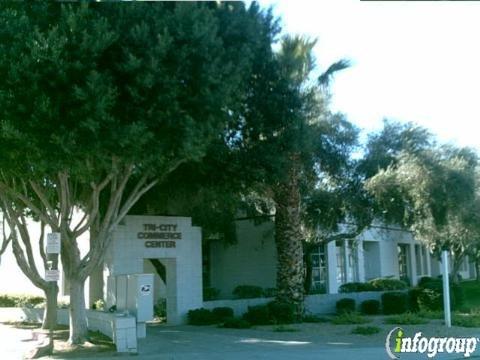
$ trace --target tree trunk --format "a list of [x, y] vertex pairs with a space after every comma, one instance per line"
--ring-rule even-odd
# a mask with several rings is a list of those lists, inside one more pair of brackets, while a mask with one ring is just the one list
[[83, 344], [87, 339], [87, 335], [88, 333], [85, 304], [84, 281], [75, 277], [70, 277], [70, 307], [69, 311], [70, 327], [70, 336], [68, 340], [70, 344]]
[[456, 284], [460, 284], [459, 283], [460, 278], [458, 273], [464, 258], [463, 257], [457, 258], [454, 256], [452, 256], [452, 269], [451, 274], [452, 282]]
[[312, 245], [311, 243], [308, 243], [304, 244], [304, 259], [305, 273], [304, 288], [305, 294], [309, 294], [311, 289], [312, 283], [312, 262], [311, 255], [316, 246], [317, 248], [319, 244]]
[[57, 306], [58, 286], [56, 282], [51, 282], [47, 288], [44, 291], [46, 299], [46, 304], [44, 316], [43, 318], [42, 329], [56, 328], [57, 324]]
[[275, 239], [278, 259], [277, 270], [277, 300], [295, 305], [297, 318], [299, 318], [303, 315], [304, 309], [303, 303], [304, 299], [304, 268], [301, 224], [300, 194], [295, 177], [291, 177], [291, 181], [286, 184], [282, 184], [276, 187], [274, 198], [276, 207], [275, 224]]

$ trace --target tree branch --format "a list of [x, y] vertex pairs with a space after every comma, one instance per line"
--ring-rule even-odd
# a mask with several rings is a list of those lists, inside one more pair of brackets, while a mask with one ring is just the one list
[[54, 222], [59, 223], [59, 222], [55, 215], [55, 211], [45, 195], [40, 188], [34, 181], [30, 180], [29, 183], [32, 188], [39, 199], [45, 208], [48, 216], [52, 219], [53, 219], [57, 220]]

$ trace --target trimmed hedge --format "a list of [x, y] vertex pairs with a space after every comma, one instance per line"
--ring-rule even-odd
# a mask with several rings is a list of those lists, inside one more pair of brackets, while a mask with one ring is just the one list
[[403, 290], [407, 289], [408, 285], [404, 281], [396, 279], [390, 278], [376, 278], [378, 279], [373, 279], [368, 282], [372, 287], [374, 290], [372, 291], [382, 291], [399, 290]]
[[188, 311], [187, 317], [189, 325], [210, 325], [224, 322], [226, 319], [230, 319], [234, 317], [234, 312], [232, 308], [228, 307], [217, 307], [212, 310], [207, 309], [203, 308], [195, 309]]
[[281, 324], [289, 324], [295, 322], [295, 306], [292, 304], [277, 301], [273, 301], [267, 304], [269, 311], [271, 319], [276, 323]]
[[250, 285], [240, 285], [235, 288], [232, 292], [235, 298], [240, 299], [259, 298], [264, 296], [264, 292], [262, 287]]
[[234, 317], [234, 312], [232, 308], [228, 307], [217, 307], [212, 310], [212, 314], [214, 318], [215, 322], [219, 323], [225, 321], [225, 319]]
[[216, 320], [213, 314], [210, 310], [203, 308], [198, 308], [200, 309], [189, 310], [187, 314], [188, 322], [191, 325], [210, 325], [215, 324]]
[[350, 298], [342, 298], [336, 302], [336, 308], [337, 314], [341, 314], [355, 311], [355, 300]]
[[267, 325], [272, 323], [270, 311], [268, 305], [257, 305], [253, 306], [249, 306], [247, 312], [243, 315], [243, 319], [254, 325]]
[[419, 298], [423, 290], [423, 289], [419, 287], [414, 287], [416, 288], [409, 289], [407, 293], [408, 307], [409, 311], [413, 312], [417, 312], [420, 310], [419, 303]]
[[241, 318], [238, 318], [233, 317], [229, 318], [226, 318], [221, 326], [222, 327], [227, 328], [242, 329], [246, 329], [251, 327], [252, 325], [247, 321]]
[[407, 289], [408, 286], [407, 283], [401, 280], [390, 278], [377, 278], [369, 281], [365, 283], [357, 282], [346, 283], [340, 286], [339, 291], [341, 293], [363, 292], [366, 291], [381, 291], [402, 290]]
[[361, 311], [363, 314], [370, 315], [374, 315], [379, 314], [380, 310], [380, 302], [377, 300], [371, 299], [373, 300], [367, 300], [363, 301], [360, 305]]
[[408, 302], [407, 293], [403, 292], [387, 292], [382, 294], [381, 298], [382, 302], [383, 313], [387, 315], [394, 314], [401, 314], [407, 312], [407, 306]]
[[243, 319], [254, 325], [282, 324], [289, 324], [295, 322], [295, 309], [294, 305], [286, 303], [276, 301], [272, 301], [267, 304], [263, 305], [249, 306], [247, 312], [243, 315]]
[[348, 283], [342, 284], [339, 288], [339, 292], [342, 293], [365, 292], [363, 291], [375, 291], [373, 287], [370, 283], [354, 282], [350, 282], [352, 283]]

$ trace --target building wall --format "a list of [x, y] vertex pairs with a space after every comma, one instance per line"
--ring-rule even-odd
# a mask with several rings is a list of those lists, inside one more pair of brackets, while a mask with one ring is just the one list
[[[167, 323], [177, 324], [185, 322], [188, 310], [201, 307], [202, 303], [202, 262], [201, 229], [191, 225], [191, 218], [182, 217], [138, 216], [129, 215], [124, 218], [123, 224], [118, 226], [114, 233], [109, 254], [105, 262], [106, 266], [104, 275], [107, 288], [105, 296], [107, 308], [114, 304], [120, 309], [119, 303], [125, 298], [125, 294], [130, 295], [129, 291], [123, 287], [124, 275], [140, 274], [145, 271], [145, 259], [160, 259], [166, 268]], [[175, 246], [151, 246], [152, 242], [158, 245], [168, 243]], [[179, 238], [163, 237], [168, 234], [173, 235], [181, 234]], [[167, 230], [171, 227], [175, 227], [175, 230]], [[167, 241], [157, 239], [172, 239]]]
[[266, 288], [276, 287], [276, 251], [273, 234], [273, 223], [269, 221], [255, 226], [253, 221], [244, 220], [238, 222], [236, 227], [238, 242], [234, 244], [225, 244], [219, 241], [212, 241], [210, 247], [210, 256], [211, 260], [210, 269], [210, 286], [219, 289], [221, 298], [231, 298], [233, 289], [239, 285], [254, 285]]

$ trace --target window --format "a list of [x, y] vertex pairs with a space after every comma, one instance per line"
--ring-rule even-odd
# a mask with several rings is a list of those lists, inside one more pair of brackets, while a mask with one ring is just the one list
[[325, 245], [321, 243], [315, 250], [315, 251], [311, 253], [312, 269], [312, 289], [317, 290], [326, 290], [327, 272], [327, 265], [326, 260]]
[[408, 279], [408, 265], [407, 246], [409, 245], [404, 244], [400, 244], [397, 246], [398, 254], [399, 274], [400, 279]]
[[416, 274], [417, 276], [424, 275], [428, 275], [427, 256], [428, 254], [426, 249], [425, 246], [419, 245], [415, 245], [416, 270]]
[[422, 258], [421, 249], [420, 245], [415, 245], [415, 250], [416, 268], [416, 275], [422, 275]]
[[346, 271], [345, 273], [346, 268], [344, 252], [345, 250], [343, 246], [342, 246], [340, 241], [340, 246], [337, 242], [336, 249], [336, 254], [337, 266], [336, 271], [337, 283], [340, 284], [346, 283]]
[[427, 256], [428, 258], [429, 254], [425, 246], [421, 246], [422, 253], [423, 265], [423, 273], [424, 275], [428, 275]]
[[211, 287], [210, 266], [211, 261], [210, 256], [210, 244], [211, 243], [207, 242], [203, 244], [202, 249], [202, 270], [203, 286], [206, 287]]
[[354, 281], [358, 281], [359, 279], [357, 264], [358, 259], [357, 258], [356, 248], [354, 246], [354, 242], [352, 241], [348, 241], [348, 271], [347, 282]]

